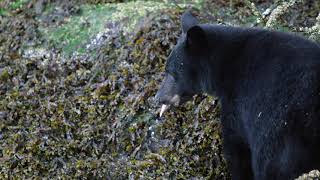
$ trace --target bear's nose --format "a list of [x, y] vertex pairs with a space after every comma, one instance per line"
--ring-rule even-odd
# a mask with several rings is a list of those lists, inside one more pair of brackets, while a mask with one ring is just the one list
[[156, 105], [159, 105], [164, 104], [165, 101], [163, 97], [162, 99], [162, 95], [160, 91], [158, 91], [154, 98], [155, 100]]
[[158, 91], [154, 98], [156, 105], [168, 104], [170, 103], [169, 99], [171, 99], [166, 95], [165, 95], [160, 91]]

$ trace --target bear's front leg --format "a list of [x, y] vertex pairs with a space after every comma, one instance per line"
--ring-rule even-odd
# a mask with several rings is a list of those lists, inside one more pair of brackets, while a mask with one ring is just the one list
[[249, 180], [253, 179], [253, 173], [251, 163], [251, 155], [249, 147], [245, 144], [241, 137], [237, 136], [233, 130], [227, 128], [223, 128], [224, 154], [225, 158], [226, 158], [231, 175], [233, 180]]

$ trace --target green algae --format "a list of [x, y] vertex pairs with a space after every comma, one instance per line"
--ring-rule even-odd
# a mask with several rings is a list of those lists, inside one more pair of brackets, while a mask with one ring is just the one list
[[[109, 22], [118, 22], [124, 24], [124, 33], [132, 32], [141, 18], [152, 12], [153, 13], [166, 8], [176, 8], [176, 4], [170, 3], [159, 2], [145, 1], [130, 1], [132, 2], [113, 4], [115, 3], [97, 4], [99, 5], [90, 4], [80, 5], [81, 12], [80, 14], [69, 17], [65, 20], [65, 23], [60, 26], [56, 27], [45, 27], [41, 28], [42, 33], [47, 36], [48, 40], [56, 46], [61, 47], [66, 54], [70, 54], [74, 52], [83, 53], [85, 52], [85, 44], [96, 35], [100, 32], [107, 30], [106, 24]], [[178, 4], [183, 7], [187, 4]]]

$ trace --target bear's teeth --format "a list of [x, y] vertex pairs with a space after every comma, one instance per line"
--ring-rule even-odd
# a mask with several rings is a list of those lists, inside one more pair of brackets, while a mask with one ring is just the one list
[[163, 113], [167, 110], [168, 105], [163, 104], [160, 111], [160, 117], [161, 117]]

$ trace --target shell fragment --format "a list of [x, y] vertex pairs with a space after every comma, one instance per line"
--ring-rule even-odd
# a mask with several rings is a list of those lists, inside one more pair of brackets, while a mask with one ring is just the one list
[[164, 112], [168, 109], [168, 105], [163, 104], [160, 111], [160, 118], [162, 116]]

